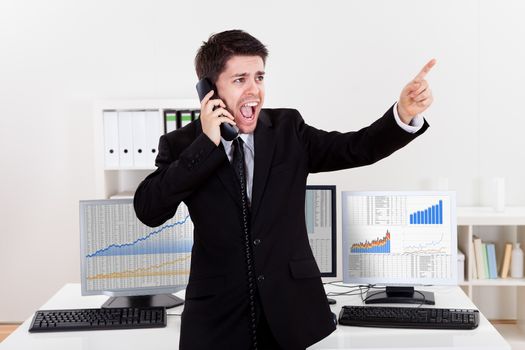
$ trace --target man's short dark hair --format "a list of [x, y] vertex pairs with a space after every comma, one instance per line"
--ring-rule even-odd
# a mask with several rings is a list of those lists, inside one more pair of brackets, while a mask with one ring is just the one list
[[247, 33], [241, 30], [230, 30], [211, 35], [206, 43], [204, 41], [195, 58], [195, 68], [199, 80], [205, 77], [209, 78], [214, 83], [217, 81], [218, 77], [225, 67], [227, 61], [233, 56], [260, 56], [265, 64], [268, 53], [266, 46], [262, 44], [259, 40]]

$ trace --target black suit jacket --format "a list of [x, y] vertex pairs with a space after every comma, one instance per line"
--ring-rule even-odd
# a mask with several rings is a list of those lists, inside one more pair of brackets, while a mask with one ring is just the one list
[[[257, 278], [257, 287], [261, 303], [273, 335], [284, 349], [303, 349], [329, 335], [335, 328], [316, 263], [307, 238], [304, 206], [306, 181], [309, 173], [330, 171], [371, 164], [389, 155], [409, 142], [427, 129], [428, 123], [416, 134], [408, 133], [397, 126], [391, 107], [384, 116], [371, 125], [356, 132], [343, 133], [322, 131], [305, 124], [298, 111], [290, 109], [262, 109], [254, 135], [255, 149], [250, 231], [253, 239], [261, 242], [253, 246], [254, 264]], [[217, 147], [202, 131], [200, 122], [196, 121], [183, 128], [161, 136], [157, 160], [157, 169], [140, 184], [135, 194], [134, 205], [138, 219], [150, 226], [158, 226], [173, 216], [182, 200], [187, 205], [194, 225], [194, 244], [192, 249], [190, 278], [186, 291], [186, 303], [182, 317], [180, 349], [248, 349], [250, 343], [248, 313], [249, 307], [242, 231], [240, 190], [232, 168], [222, 146]]]

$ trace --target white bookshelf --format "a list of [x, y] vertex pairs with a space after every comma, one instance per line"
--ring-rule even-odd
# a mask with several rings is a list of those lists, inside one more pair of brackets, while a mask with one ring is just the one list
[[[520, 332], [525, 332], [525, 278], [518, 279], [514, 278], [480, 279], [474, 278], [473, 274], [475, 261], [473, 243], [473, 236], [477, 234], [483, 241], [493, 241], [496, 246], [496, 252], [498, 267], [498, 277], [500, 272], [505, 243], [511, 243], [520, 242], [523, 248], [525, 241], [525, 207], [508, 207], [502, 212], [495, 212], [491, 207], [459, 207], [457, 211], [458, 239], [458, 246], [465, 255], [465, 281], [460, 282], [460, 286], [472, 300], [488, 317], [497, 319], [508, 318], [504, 312], [512, 314], [511, 318], [516, 318], [516, 326]], [[502, 315], [498, 314], [498, 310], [503, 310]]]
[[132, 166], [120, 167], [106, 167], [104, 153], [104, 125], [103, 121], [104, 111], [131, 111], [158, 110], [161, 116], [164, 114], [164, 110], [170, 109], [177, 110], [197, 110], [201, 108], [198, 99], [135, 99], [131, 100], [125, 99], [121, 100], [100, 100], [95, 102], [93, 106], [94, 138], [95, 185], [96, 191], [96, 198], [105, 199], [115, 196], [124, 197], [131, 197], [139, 184], [144, 178], [156, 168], [153, 164], [146, 166], [136, 167]]

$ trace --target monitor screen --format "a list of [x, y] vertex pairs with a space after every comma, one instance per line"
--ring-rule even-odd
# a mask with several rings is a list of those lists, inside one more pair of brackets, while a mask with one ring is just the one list
[[343, 268], [343, 279], [345, 283], [390, 285], [452, 285], [457, 284], [457, 237], [455, 192], [445, 191], [433, 192], [427, 191], [407, 192], [400, 191], [396, 192], [342, 192]]
[[186, 206], [181, 203], [174, 217], [158, 227], [151, 228], [141, 223], [136, 216], [133, 206], [133, 199], [110, 199], [101, 200], [80, 201], [81, 265], [81, 282], [83, 295], [101, 294], [120, 295], [143, 295], [175, 292], [186, 287], [189, 276], [191, 251], [193, 242], [193, 225]]
[[308, 185], [306, 189], [305, 208], [306, 227], [311, 248], [322, 277], [336, 277], [336, 209], [335, 211], [336, 190], [336, 186]]

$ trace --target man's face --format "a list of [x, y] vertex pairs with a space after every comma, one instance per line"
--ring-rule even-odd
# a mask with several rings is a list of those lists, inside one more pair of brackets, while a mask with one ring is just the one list
[[236, 124], [241, 133], [252, 133], [255, 129], [258, 117], [264, 101], [264, 64], [262, 58], [258, 56], [234, 56], [226, 62], [225, 68], [216, 81], [216, 85], [220, 98], [226, 105], [228, 110], [234, 116]]

